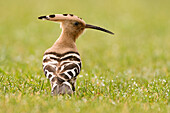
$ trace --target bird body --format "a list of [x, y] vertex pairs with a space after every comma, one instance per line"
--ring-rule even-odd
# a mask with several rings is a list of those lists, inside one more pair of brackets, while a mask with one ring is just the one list
[[39, 19], [43, 19], [56, 22], [60, 22], [61, 24], [62, 32], [60, 36], [53, 45], [53, 46], [45, 51], [43, 58], [43, 70], [45, 74], [46, 77], [50, 80], [51, 86], [51, 91], [52, 95], [63, 94], [73, 94], [75, 90], [76, 81], [77, 77], [80, 72], [81, 68], [81, 59], [76, 46], [76, 39], [80, 36], [78, 35], [82, 34], [85, 29], [86, 28], [90, 28], [99, 30], [112, 34], [114, 33], [100, 27], [95, 26], [87, 24], [80, 18], [71, 14], [56, 14], [54, 15], [44, 16], [40, 16]]

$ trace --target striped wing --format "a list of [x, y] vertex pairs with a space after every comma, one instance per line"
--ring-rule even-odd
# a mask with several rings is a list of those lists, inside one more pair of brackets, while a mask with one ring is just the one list
[[48, 52], [50, 53], [45, 53], [43, 59], [43, 68], [45, 75], [52, 83], [52, 84], [57, 83], [55, 84], [60, 84], [66, 81], [71, 81], [69, 80], [75, 79], [80, 72], [81, 68], [81, 61], [79, 53], [75, 52], [69, 52], [62, 54], [58, 54], [54, 52]]

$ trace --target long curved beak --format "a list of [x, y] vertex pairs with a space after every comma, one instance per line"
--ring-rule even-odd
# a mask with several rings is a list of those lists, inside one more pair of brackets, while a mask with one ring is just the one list
[[100, 27], [88, 24], [86, 24], [85, 28], [89, 28], [99, 30], [110, 34], [114, 35], [114, 33], [110, 31]]

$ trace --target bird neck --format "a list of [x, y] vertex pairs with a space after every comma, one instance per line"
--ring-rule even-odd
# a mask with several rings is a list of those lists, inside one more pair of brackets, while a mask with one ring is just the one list
[[74, 43], [75, 43], [77, 36], [65, 29], [63, 29], [61, 34], [57, 41], [57, 42], [64, 43], [71, 43], [69, 44]]
[[58, 52], [61, 51], [61, 52], [64, 51], [77, 51], [76, 44], [75, 42], [77, 37], [71, 33], [70, 33], [66, 30], [62, 30], [62, 32], [60, 36], [53, 45], [52, 48], [58, 51]]

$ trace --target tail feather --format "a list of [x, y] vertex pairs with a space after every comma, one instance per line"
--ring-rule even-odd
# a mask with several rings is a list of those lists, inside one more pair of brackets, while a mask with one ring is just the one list
[[60, 85], [53, 85], [54, 87], [52, 89], [52, 94], [51, 92], [52, 96], [58, 95], [62, 95], [67, 94], [72, 95], [73, 93], [72, 87], [70, 83], [68, 82], [64, 82]]

